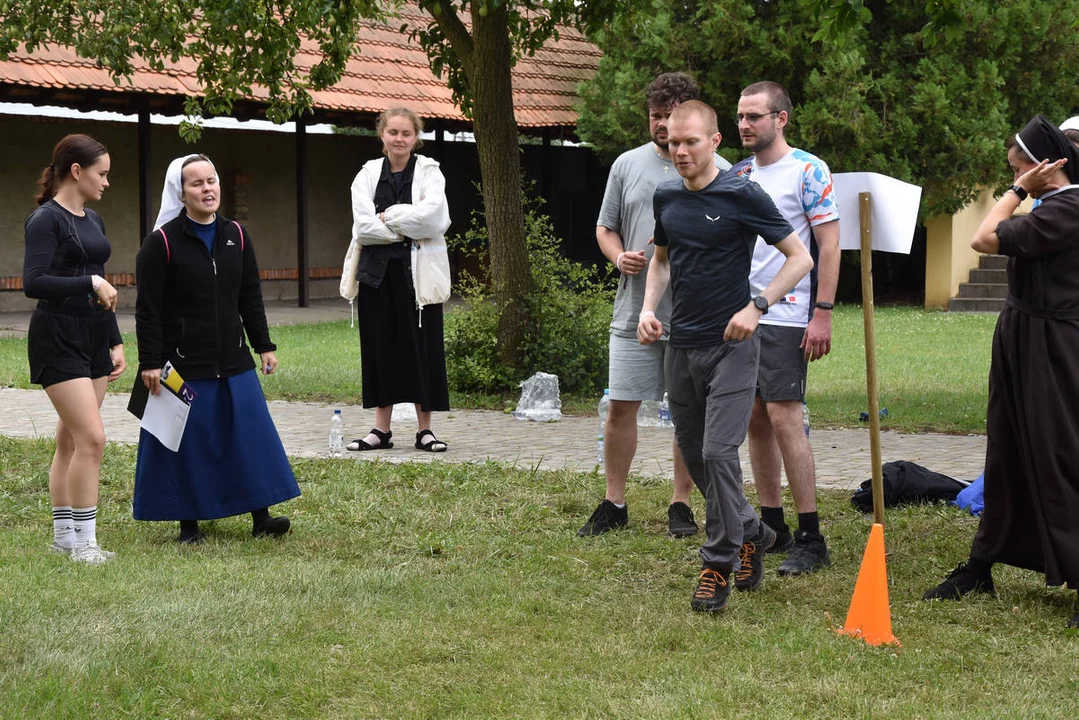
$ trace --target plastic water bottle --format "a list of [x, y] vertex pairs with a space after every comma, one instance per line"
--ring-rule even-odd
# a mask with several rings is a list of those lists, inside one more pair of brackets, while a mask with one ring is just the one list
[[803, 401], [802, 413], [803, 427], [806, 437], [809, 437], [810, 433], [810, 413], [807, 404]]
[[659, 426], [666, 428], [672, 428], [674, 425], [670, 413], [668, 395], [666, 390], [659, 406], [658, 412]]
[[597, 464], [602, 468], [604, 465], [604, 439], [605, 427], [610, 401], [610, 393], [609, 389], [605, 389], [604, 394], [600, 401], [598, 408], [599, 421], [597, 435]]
[[331, 421], [329, 436], [328, 450], [330, 457], [341, 457], [344, 448], [343, 421], [340, 409], [334, 411]]
[[636, 422], [639, 427], [659, 427], [659, 402], [652, 400], [645, 400], [640, 403], [637, 415]]

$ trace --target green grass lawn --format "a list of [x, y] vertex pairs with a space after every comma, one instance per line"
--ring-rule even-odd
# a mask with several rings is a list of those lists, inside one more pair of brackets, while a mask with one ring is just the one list
[[[911, 308], [878, 308], [876, 316], [881, 407], [890, 411], [882, 427], [907, 431], [984, 432], [990, 347], [995, 315], [932, 312]], [[270, 399], [360, 403], [360, 372], [358, 332], [342, 321], [315, 325], [282, 326], [271, 329], [281, 366], [274, 376], [263, 378], [263, 388]], [[824, 427], [858, 426], [860, 412], [867, 409], [863, 320], [860, 306], [840, 306], [835, 312], [833, 353], [810, 366], [807, 401], [815, 424]], [[0, 386], [29, 387], [25, 338], [0, 338]], [[502, 408], [515, 406], [516, 396], [474, 396], [451, 391], [451, 405], [456, 408]], [[563, 412], [580, 415], [594, 413], [598, 395], [563, 397]], [[125, 348], [132, 369], [138, 357], [133, 336], [127, 336]], [[134, 378], [132, 373], [112, 386], [115, 391], [128, 391]]]
[[664, 537], [667, 484], [647, 477], [632, 479], [630, 528], [601, 538], [581, 539], [574, 534], [593, 506], [598, 477], [570, 472], [526, 472], [495, 465], [396, 465], [339, 460], [294, 461], [304, 496], [282, 507], [294, 520], [294, 533], [280, 540], [250, 538], [248, 517], [205, 523], [211, 539], [201, 547], [178, 547], [175, 523], [135, 523], [129, 514], [135, 450], [109, 445], [104, 468], [98, 537], [119, 558], [104, 567], [79, 566], [45, 551], [51, 539], [46, 484], [51, 444], [0, 438], [0, 718], [543, 718], [869, 718], [1071, 718], [1077, 709], [1079, 634], [1065, 630], [1075, 593], [1046, 589], [1035, 574], [1007, 569], [996, 572], [1000, 598], [929, 604], [919, 594], [944, 576], [967, 551], [976, 522], [956, 509], [925, 506], [888, 512], [886, 532], [893, 626], [903, 648], [872, 648], [831, 631], [843, 622], [870, 524], [840, 493], [824, 493], [822, 513], [834, 560], [831, 568], [808, 578], [776, 578], [779, 557], [768, 556], [768, 576], [759, 592], [734, 594], [725, 613], [715, 618], [689, 611], [700, 538], [678, 541]]

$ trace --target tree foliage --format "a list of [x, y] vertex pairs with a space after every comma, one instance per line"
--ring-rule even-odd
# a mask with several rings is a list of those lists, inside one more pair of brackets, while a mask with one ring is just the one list
[[756, 80], [776, 80], [789, 89], [795, 108], [788, 135], [793, 144], [822, 156], [835, 171], [875, 171], [923, 186], [926, 214], [952, 213], [972, 200], [980, 186], [999, 185], [1008, 177], [1001, 141], [1038, 112], [1061, 120], [1079, 105], [1079, 87], [1075, 79], [1079, 61], [1079, 4], [1034, 0], [928, 0], [924, 3], [848, 0], [642, 0], [635, 9], [618, 17], [592, 37], [605, 53], [596, 77], [583, 86], [584, 105], [579, 126], [580, 135], [608, 157], [647, 139], [643, 90], [658, 72], [684, 69], [698, 78], [704, 99], [718, 110], [726, 155], [733, 160], [743, 155], [733, 117], [741, 89]]

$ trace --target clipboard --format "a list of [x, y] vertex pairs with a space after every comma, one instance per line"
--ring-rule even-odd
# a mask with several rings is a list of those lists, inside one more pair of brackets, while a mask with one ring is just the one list
[[167, 448], [174, 452], [178, 451], [186, 426], [191, 404], [197, 397], [197, 393], [182, 378], [170, 362], [162, 369], [161, 384], [162, 391], [157, 395], [151, 395], [140, 377], [136, 378], [128, 405], [128, 411], [140, 419], [140, 426], [152, 435]]

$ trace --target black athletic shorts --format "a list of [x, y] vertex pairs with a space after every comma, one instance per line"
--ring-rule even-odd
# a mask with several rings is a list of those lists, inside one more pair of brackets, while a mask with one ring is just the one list
[[759, 324], [761, 344], [757, 386], [757, 395], [766, 402], [804, 401], [808, 364], [804, 358], [804, 351], [799, 347], [805, 332], [805, 328]]
[[43, 309], [39, 307], [33, 311], [28, 332], [28, 352], [31, 382], [45, 387], [63, 381], [81, 377], [96, 378], [109, 375], [113, 370], [109, 344], [110, 317], [106, 314], [99, 318], [82, 317]]

